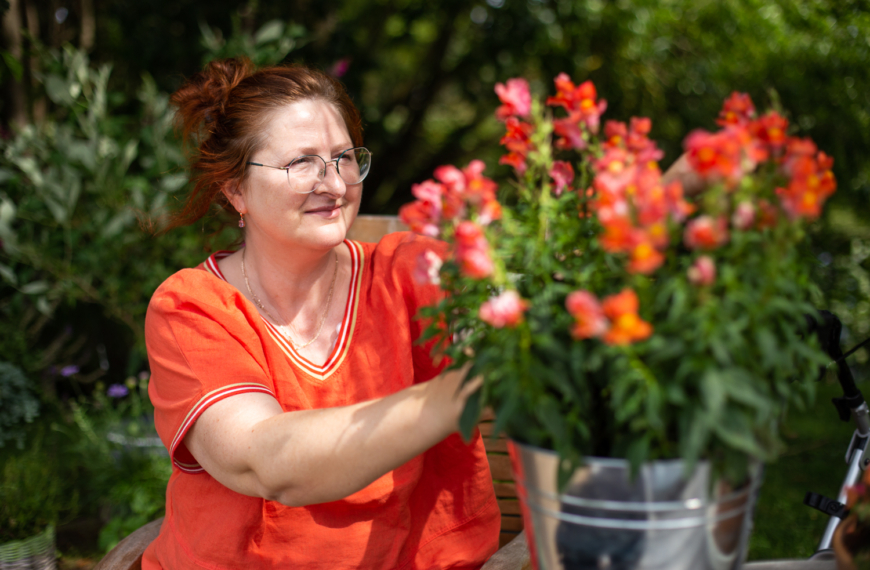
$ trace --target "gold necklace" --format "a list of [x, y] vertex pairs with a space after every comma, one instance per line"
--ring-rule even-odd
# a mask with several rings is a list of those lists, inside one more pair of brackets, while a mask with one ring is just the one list
[[288, 326], [296, 336], [298, 333], [290, 322], [285, 325], [277, 325], [280, 320], [276, 318], [269, 312], [261, 301], [252, 290], [246, 273], [245, 260], [246, 248], [244, 248], [242, 258], [242, 272], [245, 283], [250, 296], [256, 304], [270, 319], [276, 323], [276, 327], [282, 334], [293, 346], [297, 350], [303, 349], [311, 344], [319, 337], [329, 309], [334, 290], [337, 275], [338, 265], [338, 256], [335, 252], [335, 267], [324, 310], [319, 321], [318, 329], [314, 337], [304, 344], [297, 344], [295, 340], [290, 336], [289, 331], [282, 330]]

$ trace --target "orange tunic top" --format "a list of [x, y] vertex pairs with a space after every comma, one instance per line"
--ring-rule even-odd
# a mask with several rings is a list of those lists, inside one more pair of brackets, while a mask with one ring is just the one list
[[215, 254], [197, 268], [182, 270], [165, 281], [153, 295], [146, 318], [146, 341], [152, 373], [149, 394], [155, 407], [155, 422], [160, 436], [170, 452], [173, 468], [167, 490], [166, 516], [159, 537], [146, 549], [143, 570], [222, 569], [477, 569], [497, 549], [500, 520], [482, 440], [477, 433], [468, 445], [455, 434], [344, 500], [293, 508], [273, 501], [242, 495], [223, 486], [201, 468], [183, 443], [186, 432], [208, 406], [224, 398], [249, 391], [273, 395], [285, 411], [342, 406], [385, 396], [435, 376], [439, 371], [429, 356], [428, 346], [413, 343], [423, 328], [415, 318], [418, 308], [437, 300], [437, 287], [416, 285], [411, 275], [419, 252], [436, 243], [407, 233], [389, 234], [378, 245], [346, 241], [353, 262], [350, 292], [336, 346], [322, 367], [303, 358], [236, 288], [225, 281], [216, 262], [223, 254]]

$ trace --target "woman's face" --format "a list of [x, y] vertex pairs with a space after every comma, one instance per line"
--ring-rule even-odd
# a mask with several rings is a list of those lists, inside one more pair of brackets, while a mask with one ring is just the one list
[[[340, 178], [333, 163], [327, 165], [325, 176], [322, 181], [304, 182], [291, 179], [299, 190], [314, 190], [309, 193], [301, 193], [290, 187], [287, 171], [248, 165], [248, 174], [240, 186], [240, 191], [228, 196], [238, 211], [245, 214], [246, 241], [259, 241], [328, 250], [341, 243], [358, 212], [363, 184], [348, 185]], [[274, 166], [286, 166], [293, 160], [303, 155], [318, 155], [327, 161], [338, 157], [342, 152], [354, 146], [341, 114], [333, 105], [321, 100], [302, 100], [274, 110], [267, 121], [262, 145], [251, 158], [251, 162]]]

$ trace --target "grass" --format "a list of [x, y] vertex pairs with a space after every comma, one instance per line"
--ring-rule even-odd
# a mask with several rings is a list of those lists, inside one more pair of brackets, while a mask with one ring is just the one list
[[[784, 558], [807, 558], [814, 553], [826, 527], [829, 516], [802, 504], [807, 490], [835, 499], [847, 470], [845, 453], [854, 429], [854, 423], [840, 422], [830, 398], [842, 395], [842, 390], [835, 381], [819, 383], [816, 401], [811, 409], [803, 411], [792, 410], [784, 426], [787, 451], [778, 461], [765, 467], [764, 479], [756, 509], [755, 525], [750, 544], [749, 560], [760, 560]], [[859, 386], [866, 395], [870, 395], [868, 386]]]

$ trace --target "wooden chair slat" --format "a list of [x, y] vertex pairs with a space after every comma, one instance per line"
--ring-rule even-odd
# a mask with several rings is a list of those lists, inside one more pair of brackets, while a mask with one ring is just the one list
[[499, 536], [499, 548], [502, 548], [509, 543], [518, 536], [519, 532], [501, 532]]
[[519, 515], [502, 515], [501, 520], [501, 530], [504, 532], [518, 532], [522, 531], [524, 527], [522, 517]]
[[518, 497], [515, 483], [509, 482], [494, 482], [494, 486], [495, 492], [497, 498], [516, 498]]
[[494, 480], [499, 481], [513, 481], [510, 459], [508, 455], [494, 454], [488, 454], [487, 456], [490, 466], [491, 473]]
[[145, 548], [158, 536], [164, 518], [160, 518], [141, 527], [119, 542], [117, 546], [108, 553], [96, 566], [93, 570], [141, 570], [141, 561]]
[[485, 448], [487, 452], [493, 452], [506, 453], [508, 452], [507, 441], [506, 439], [493, 439], [488, 437], [484, 437], [484, 442]]
[[497, 499], [500, 511], [504, 515], [521, 515], [520, 504], [518, 499]]

